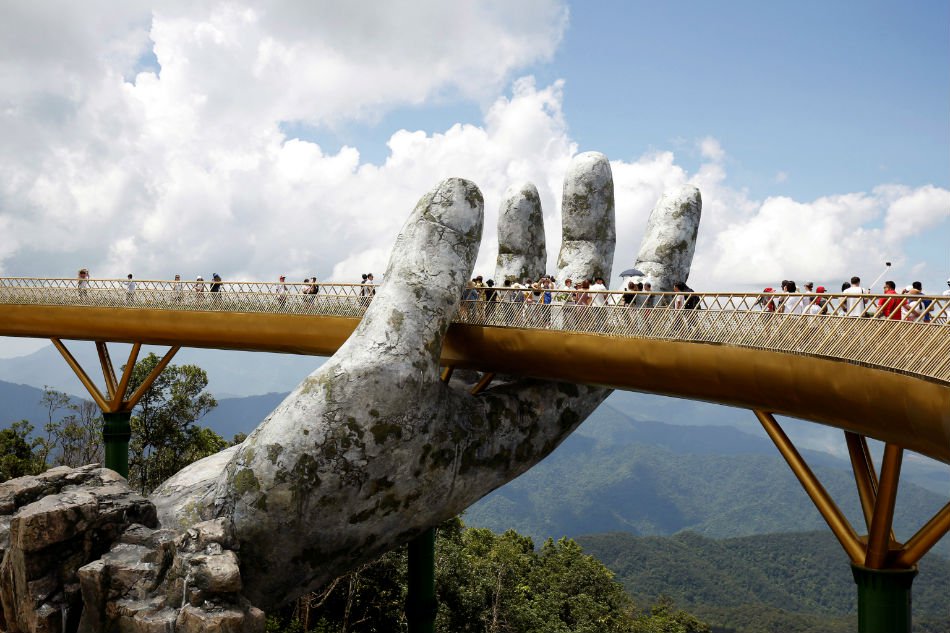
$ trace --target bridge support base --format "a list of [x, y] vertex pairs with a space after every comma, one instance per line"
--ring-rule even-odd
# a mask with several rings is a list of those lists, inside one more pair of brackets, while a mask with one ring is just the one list
[[885, 570], [871, 569], [852, 563], [852, 573], [858, 588], [858, 633], [911, 633], [912, 612], [911, 587], [914, 578], [918, 573], [916, 569], [900, 570]]
[[127, 479], [129, 470], [128, 459], [128, 448], [131, 435], [131, 429], [130, 425], [131, 411], [126, 412], [103, 412], [104, 425], [103, 432], [105, 459], [105, 467], [117, 472]]
[[409, 633], [434, 633], [434, 626], [437, 609], [435, 590], [435, 528], [431, 528], [408, 544], [408, 592], [406, 604], [406, 611]]

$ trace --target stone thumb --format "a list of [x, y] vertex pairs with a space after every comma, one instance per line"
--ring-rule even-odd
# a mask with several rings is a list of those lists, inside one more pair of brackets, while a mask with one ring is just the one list
[[470, 278], [480, 245], [483, 223], [483, 196], [475, 184], [461, 178], [451, 178], [443, 181], [421, 198], [397, 237], [383, 281], [358, 327], [336, 355], [357, 358], [366, 363], [404, 364], [437, 376], [442, 340], [458, 307], [465, 282]]

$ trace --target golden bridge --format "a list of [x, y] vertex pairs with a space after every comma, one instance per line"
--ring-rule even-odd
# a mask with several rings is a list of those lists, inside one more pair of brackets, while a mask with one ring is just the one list
[[[855, 569], [892, 571], [906, 586], [908, 615], [910, 579], [901, 579], [950, 528], [950, 502], [906, 542], [897, 542], [891, 528], [903, 454], [907, 449], [950, 465], [950, 297], [915, 295], [767, 295], [747, 293], [698, 293], [698, 309], [683, 309], [682, 297], [672, 293], [635, 293], [627, 305], [621, 292], [592, 293], [590, 304], [575, 291], [496, 288], [490, 302], [481, 288], [478, 300], [463, 302], [444, 342], [441, 360], [446, 378], [455, 368], [476, 369], [484, 376], [476, 389], [483, 388], [496, 374], [529, 376], [695, 399], [752, 409], [841, 543]], [[211, 282], [136, 281], [132, 290], [124, 280], [0, 278], [0, 336], [50, 338], [106, 414], [129, 413], [151, 380], [127, 395], [131, 369], [143, 344], [170, 346], [156, 372], [164, 368], [181, 346], [331, 356], [353, 331], [372, 299], [370, 286], [320, 283], [314, 294], [310, 285], [223, 282], [212, 292]], [[867, 529], [863, 536], [848, 522], [774, 418], [777, 413], [843, 429]], [[64, 345], [63, 340], [95, 341], [107, 389], [101, 391]], [[106, 342], [133, 344], [124, 373], [116, 375]], [[867, 437], [885, 443], [879, 473], [871, 457]], [[855, 571], [861, 603], [862, 582]], [[894, 309], [900, 318], [885, 318]]]

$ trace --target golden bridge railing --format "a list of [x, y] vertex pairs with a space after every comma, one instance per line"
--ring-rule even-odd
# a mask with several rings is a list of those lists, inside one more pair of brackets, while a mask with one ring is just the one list
[[[468, 289], [455, 320], [465, 324], [581, 332], [612, 336], [676, 340], [737, 346], [830, 358], [950, 382], [950, 297], [927, 295], [890, 295], [718, 293], [634, 293], [494, 288]], [[221, 282], [216, 292], [211, 292], [214, 282], [136, 280], [132, 290], [126, 280], [88, 280], [81, 288], [77, 279], [0, 278], [0, 304], [145, 308], [171, 310], [245, 312], [361, 317], [372, 298], [374, 287], [360, 284], [300, 283]]]
[[86, 281], [83, 285], [76, 279], [0, 278], [0, 303], [28, 305], [80, 306], [122, 308], [144, 307], [170, 310], [281, 313], [333, 316], [361, 317], [375, 290], [375, 286], [359, 284], [341, 284], [136, 280], [130, 289], [128, 280], [95, 279]]

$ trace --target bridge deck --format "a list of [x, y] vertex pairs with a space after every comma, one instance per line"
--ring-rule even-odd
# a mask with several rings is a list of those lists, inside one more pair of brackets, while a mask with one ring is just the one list
[[[849, 315], [844, 299], [831, 294], [821, 314], [761, 312], [758, 295], [701, 294], [704, 310], [676, 310], [671, 295], [655, 294], [656, 307], [631, 309], [613, 303], [619, 295], [611, 295], [607, 306], [565, 306], [537, 304], [465, 302], [450, 330], [441, 356], [444, 364], [481, 370], [592, 384], [709, 401], [789, 415], [860, 433], [950, 463], [950, 327], [945, 323], [950, 300], [934, 296], [903, 303], [903, 313], [914, 320], [858, 318], [854, 308]], [[369, 301], [358, 286], [321, 284], [319, 295], [275, 292], [273, 286], [258, 284], [229, 284], [225, 293], [195, 292], [191, 282], [180, 288], [171, 282], [139, 282], [133, 294], [116, 282], [92, 282], [89, 288], [77, 289], [75, 280], [0, 280], [0, 335], [123, 342], [320, 355], [331, 355], [354, 330]]]

